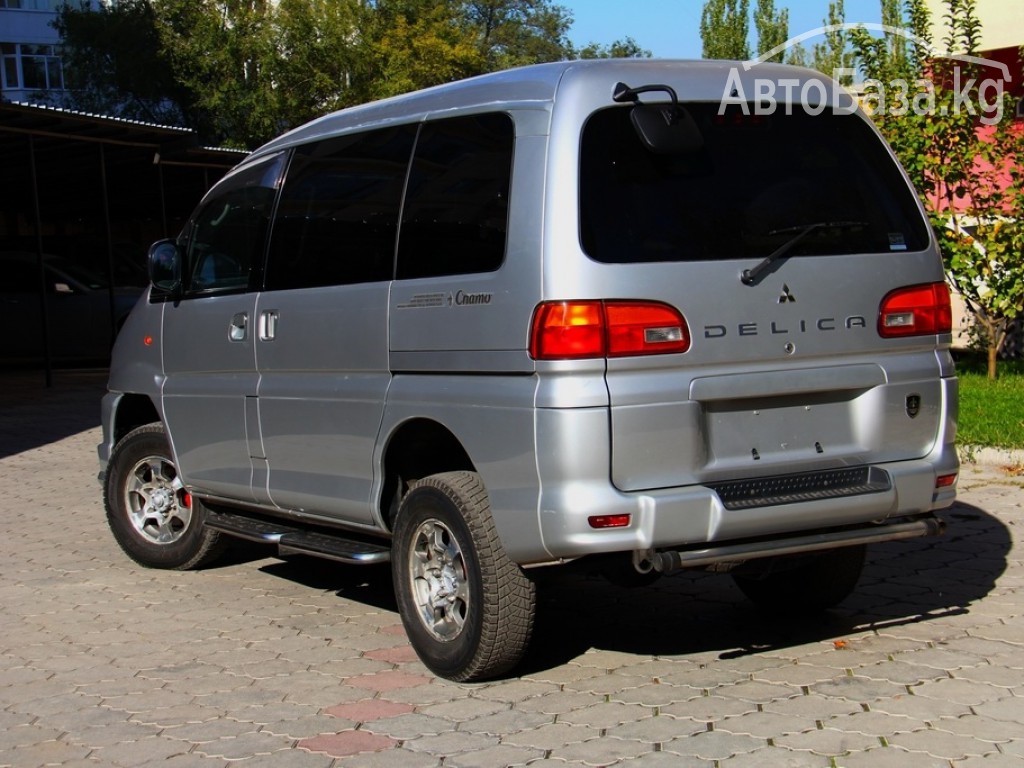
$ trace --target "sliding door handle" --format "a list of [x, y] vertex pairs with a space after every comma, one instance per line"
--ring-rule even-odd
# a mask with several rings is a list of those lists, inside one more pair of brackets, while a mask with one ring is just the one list
[[278, 310], [265, 310], [260, 313], [259, 328], [259, 337], [261, 341], [270, 341], [274, 340], [276, 336], [279, 314]]

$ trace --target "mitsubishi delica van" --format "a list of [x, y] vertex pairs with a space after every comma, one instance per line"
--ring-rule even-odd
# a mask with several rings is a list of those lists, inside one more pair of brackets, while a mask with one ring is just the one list
[[231, 537], [275, 543], [280, 554], [307, 553], [354, 565], [390, 561], [399, 612], [412, 644], [430, 670], [452, 680], [482, 679], [510, 672], [521, 658], [531, 635], [539, 574], [577, 562], [636, 585], [691, 567], [727, 572], [754, 603], [773, 610], [816, 610], [835, 605], [855, 588], [868, 544], [940, 533], [937, 511], [953, 503], [959, 466], [955, 449], [957, 383], [950, 354], [951, 312], [939, 252], [917, 197], [885, 143], [840, 87], [807, 69], [710, 61], [606, 60], [542, 65], [483, 76], [331, 114], [286, 134], [252, 153], [207, 193], [178, 237], [152, 246], [150, 287], [119, 335], [102, 410], [101, 479], [110, 528], [127, 555], [145, 566], [180, 569], [208, 564]]

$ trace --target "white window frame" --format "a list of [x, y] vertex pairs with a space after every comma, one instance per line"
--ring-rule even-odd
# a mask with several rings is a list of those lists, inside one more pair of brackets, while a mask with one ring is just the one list
[[[16, 43], [2, 42], [3, 48], [0, 52], [0, 75], [3, 91], [21, 90], [54, 92], [66, 90], [62, 59], [59, 46], [46, 43]], [[25, 65], [28, 59], [34, 60], [43, 59], [43, 66], [41, 72], [46, 83], [42, 86], [26, 84]], [[13, 59], [15, 82], [11, 82], [9, 64]], [[13, 46], [13, 51], [8, 49]], [[54, 78], [59, 81], [54, 83]]]

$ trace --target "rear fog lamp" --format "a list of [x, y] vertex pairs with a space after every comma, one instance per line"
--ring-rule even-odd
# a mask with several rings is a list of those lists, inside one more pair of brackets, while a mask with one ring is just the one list
[[590, 516], [587, 521], [591, 527], [597, 529], [628, 527], [631, 521], [631, 514], [618, 514], [614, 515]]
[[956, 482], [958, 476], [956, 472], [952, 474], [941, 475], [936, 478], [935, 487], [938, 488], [944, 488], [953, 486]]

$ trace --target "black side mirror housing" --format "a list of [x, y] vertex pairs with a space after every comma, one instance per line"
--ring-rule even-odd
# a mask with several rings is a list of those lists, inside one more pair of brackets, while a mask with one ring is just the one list
[[148, 270], [150, 280], [154, 288], [162, 293], [176, 295], [181, 291], [183, 255], [180, 246], [173, 240], [168, 239], [156, 242], [150, 248], [148, 254]]

